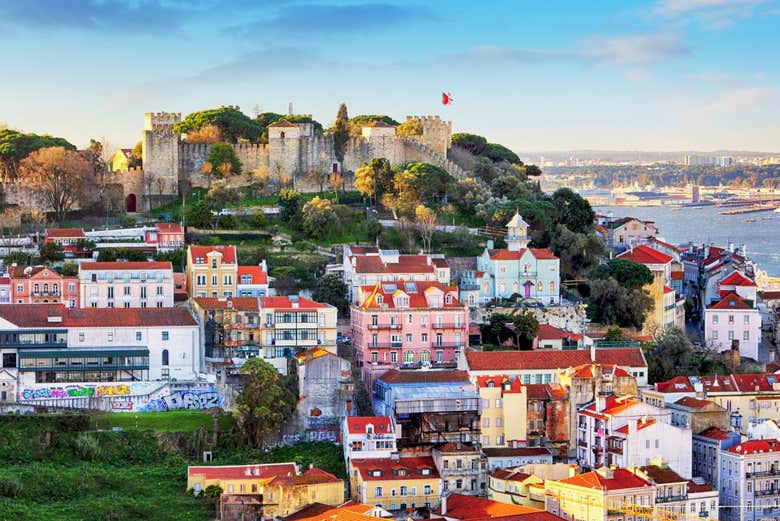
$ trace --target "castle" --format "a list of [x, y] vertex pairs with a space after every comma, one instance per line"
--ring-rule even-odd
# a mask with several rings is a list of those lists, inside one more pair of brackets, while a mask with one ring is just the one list
[[[350, 139], [346, 147], [343, 162], [339, 163], [335, 156], [332, 137], [316, 132], [313, 123], [292, 123], [284, 119], [268, 126], [268, 144], [237, 143], [232, 145], [241, 162], [243, 172], [266, 172], [271, 180], [291, 180], [299, 191], [312, 191], [318, 189], [305, 178], [310, 171], [350, 173], [372, 159], [382, 157], [395, 164], [411, 161], [425, 161], [443, 167], [456, 177], [461, 178], [466, 174], [461, 168], [446, 157], [451, 144], [451, 122], [441, 120], [439, 116], [410, 116], [406, 119], [420, 120], [423, 135], [412, 137], [398, 136], [394, 126], [380, 121], [370, 122], [362, 126], [360, 137]], [[208, 157], [211, 145], [187, 143], [174, 129], [174, 125], [181, 121], [181, 113], [146, 113], [142, 135], [142, 167], [111, 173], [111, 184], [121, 188], [127, 212], [141, 211], [156, 202], [175, 198], [187, 187], [205, 187], [210, 182], [200, 169]], [[246, 184], [249, 178], [241, 176]]]

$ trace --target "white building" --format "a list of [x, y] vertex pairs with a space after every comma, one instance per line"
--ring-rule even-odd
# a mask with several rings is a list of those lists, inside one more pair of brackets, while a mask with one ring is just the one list
[[704, 312], [705, 342], [710, 345], [718, 352], [729, 351], [733, 345], [738, 345], [740, 355], [758, 361], [758, 348], [761, 337], [761, 318], [760, 311], [752, 306], [753, 304], [739, 296], [736, 292], [729, 292], [716, 303], [707, 307]]
[[69, 382], [121, 382], [175, 379], [179, 381], [196, 380], [201, 369], [201, 360], [199, 330], [194, 318], [186, 308], [76, 309], [66, 308], [58, 304], [32, 304], [26, 305], [0, 306], [0, 347], [5, 371], [17, 380], [19, 393], [27, 384]]
[[342, 425], [342, 439], [345, 461], [348, 469], [352, 459], [367, 459], [371, 458], [388, 459], [397, 454], [396, 438], [400, 436], [400, 429], [397, 433], [392, 417], [386, 416], [377, 416], [367, 417], [347, 416]]
[[143, 308], [147, 307], [158, 308], [172, 307], [174, 303], [174, 293], [173, 272], [171, 262], [82, 262], [79, 266], [80, 307], [85, 308]]
[[719, 511], [719, 494], [717, 489], [707, 484], [700, 478], [689, 480], [682, 477], [668, 466], [663, 460], [654, 461], [649, 465], [631, 469], [637, 475], [653, 484], [656, 488], [655, 507], [655, 514], [659, 517], [674, 519], [691, 519], [697, 517], [705, 518], [709, 520], [717, 520]]
[[691, 475], [692, 435], [690, 430], [672, 426], [666, 411], [643, 402], [633, 396], [625, 396], [617, 397], [613, 395], [608, 397], [598, 396], [597, 400], [579, 410], [577, 416], [577, 456], [579, 464], [591, 468], [598, 468], [605, 465], [621, 467], [640, 466], [648, 465], [651, 460], [662, 457], [669, 461], [669, 466], [688, 479]]

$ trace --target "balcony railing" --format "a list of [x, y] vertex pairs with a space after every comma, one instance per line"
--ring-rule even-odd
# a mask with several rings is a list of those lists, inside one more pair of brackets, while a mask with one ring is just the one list
[[757, 496], [763, 496], [780, 495], [780, 488], [769, 488], [771, 489], [755, 490], [754, 494]]
[[769, 476], [776, 475], [780, 474], [780, 469], [770, 468], [770, 469], [763, 471], [748, 472], [745, 474], [746, 478], [751, 478]]
[[431, 324], [431, 329], [462, 329], [465, 324], [463, 323], [449, 322], [445, 322], [439, 323], [438, 322]]
[[381, 324], [370, 324], [367, 329], [376, 330], [399, 330], [402, 328], [401, 324], [396, 324], [385, 323]]
[[658, 496], [656, 499], [656, 503], [665, 503], [683, 501], [687, 500], [688, 497], [686, 493], [683, 495], [676, 495]]
[[704, 518], [708, 518], [709, 516], [709, 512], [707, 511], [702, 511], [698, 513], [698, 516]]

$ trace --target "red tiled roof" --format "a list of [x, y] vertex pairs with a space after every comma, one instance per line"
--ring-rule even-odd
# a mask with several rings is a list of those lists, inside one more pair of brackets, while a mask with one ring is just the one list
[[416, 273], [434, 273], [434, 266], [429, 262], [429, 258], [425, 255], [399, 255], [397, 263], [383, 263], [381, 256], [355, 256], [355, 273], [393, 273], [397, 274]]
[[655, 385], [655, 390], [664, 393], [679, 393], [694, 392], [695, 390], [688, 377], [686, 376], [678, 376], [664, 382], [657, 382]]
[[684, 278], [684, 272], [682, 271], [672, 271], [671, 274], [671, 279], [674, 280], [683, 280]]
[[736, 454], [740, 454], [744, 455], [751, 454], [775, 452], [780, 452], [780, 442], [776, 439], [765, 439], [761, 440], [749, 440], [728, 449], [726, 451]]
[[83, 229], [79, 228], [46, 228], [46, 238], [86, 238]]
[[673, 470], [667, 467], [662, 467], [655, 465], [641, 466], [640, 469], [647, 474], [650, 479], [656, 484], [661, 484], [684, 483], [689, 481], [683, 478]]
[[495, 448], [483, 448], [483, 451], [488, 458], [495, 457], [521, 457], [544, 456], [551, 456], [552, 454], [549, 449], [542, 447], [497, 447]]
[[595, 471], [582, 474], [560, 480], [561, 483], [597, 490], [617, 490], [652, 486], [649, 482], [641, 478], [628, 470], [622, 468], [614, 469], [612, 478], [608, 478]]
[[365, 429], [368, 424], [372, 425], [375, 433], [387, 434], [392, 433], [392, 423], [390, 418], [386, 416], [368, 416], [364, 417], [348, 417], [347, 422], [348, 432], [351, 434], [356, 434], [365, 433]]
[[[145, 326], [193, 326], [197, 324], [188, 310], [183, 307], [161, 308], [66, 308], [60, 304], [15, 304], [17, 305], [0, 306], [0, 317], [22, 328], [91, 327], [122, 327]], [[59, 317], [59, 319], [51, 321], [49, 317]]]
[[713, 392], [731, 392], [738, 391], [737, 387], [732, 375], [716, 375], [712, 376], [704, 376], [700, 377], [704, 391], [708, 393]]
[[365, 513], [375, 508], [373, 505], [355, 504], [346, 504], [336, 507], [320, 503], [314, 503], [293, 514], [282, 518], [283, 521], [376, 521], [376, 518]]
[[375, 246], [364, 246], [354, 245], [349, 247], [352, 254], [357, 255], [364, 255], [368, 253], [378, 253], [380, 249]]
[[434, 258], [430, 261], [438, 268], [448, 268], [449, 266], [447, 260], [444, 258]]
[[692, 481], [688, 481], [688, 486], [687, 486], [689, 494], [694, 493], [707, 492], [711, 492], [715, 490], [710, 485], [705, 482], [701, 483], [697, 483], [691, 480]]
[[323, 483], [333, 483], [342, 481], [334, 475], [321, 469], [316, 467], [313, 467], [306, 470], [301, 474], [292, 476], [292, 485], [303, 485]]
[[[32, 267], [19, 265], [20, 266], [8, 266], [8, 272], [9, 276], [13, 279], [26, 278], [32, 277], [45, 270], [47, 270], [55, 277], [59, 277], [59, 274], [53, 270], [45, 266], [36, 266]], [[27, 275], [25, 272], [29, 268], [31, 269]]]
[[540, 324], [536, 337], [542, 340], [564, 340], [568, 339], [575, 340], [579, 340], [582, 336], [569, 331], [546, 324]]
[[531, 474], [523, 473], [522, 472], [504, 469], [495, 469], [489, 476], [499, 479], [515, 481], [523, 481], [529, 477], [531, 477]]
[[0, 285], [9, 285], [10, 283], [10, 278], [8, 277], [0, 277]]
[[[638, 420], [636, 420], [636, 426], [637, 430], [641, 430], [652, 425], [656, 423], [655, 418], [650, 417], [646, 418], [641, 418]], [[622, 434], [629, 434], [629, 425], [627, 424], [615, 430]]]
[[708, 309], [727, 310], [750, 310], [754, 308], [746, 303], [745, 300], [734, 292], [729, 292], [716, 303], [708, 306]]
[[[500, 375], [498, 376], [483, 376], [477, 377], [477, 386], [480, 388], [486, 388], [491, 386], [491, 381], [493, 387], [502, 388], [503, 394], [508, 394], [521, 393], [523, 387], [518, 377], [511, 379], [504, 375]], [[503, 387], [508, 381], [510, 385], [509, 389], [503, 388]]]
[[714, 401], [701, 399], [687, 396], [679, 399], [674, 403], [681, 406], [695, 409], [699, 409], [712, 404], [716, 404]]
[[[454, 518], [465, 521], [470, 521], [476, 519], [487, 519], [504, 518], [509, 516], [541, 512], [540, 510], [529, 507], [495, 501], [491, 499], [455, 493], [451, 493], [447, 498], [447, 509], [445, 515], [449, 518]], [[435, 512], [441, 515], [441, 508]]]
[[[572, 368], [570, 376], [576, 378], [595, 378], [597, 374], [597, 364], [590, 363], [592, 364], [585, 364]], [[625, 370], [620, 367], [613, 364], [604, 364], [600, 366], [602, 374], [610, 374], [616, 377], [622, 377], [620, 378], [630, 377], [630, 374]]]
[[79, 266], [81, 270], [172, 270], [172, 264], [168, 261], [154, 261], [150, 262], [136, 261], [130, 261], [126, 262], [82, 262]]
[[[376, 480], [380, 481], [395, 480], [409, 481], [419, 479], [435, 479], [439, 477], [436, 467], [432, 458], [428, 457], [403, 457], [396, 461], [384, 458], [362, 459], [352, 460], [351, 465], [360, 472], [363, 481], [369, 481]], [[376, 470], [382, 471], [382, 476], [373, 476], [369, 473]], [[424, 469], [428, 469], [430, 474], [424, 475], [420, 472]], [[398, 471], [406, 471], [404, 475]]]
[[454, 370], [438, 370], [416, 371], [403, 371], [395, 369], [391, 369], [383, 374], [379, 379], [386, 383], [392, 384], [393, 383], [399, 384], [406, 383], [433, 383], [452, 382], [469, 383], [468, 373], [464, 371]]
[[160, 233], [184, 233], [184, 229], [182, 225], [178, 223], [157, 223], [156, 226], [156, 230]]
[[260, 479], [272, 477], [293, 475], [297, 472], [294, 463], [280, 463], [278, 464], [246, 465], [206, 466], [192, 466], [188, 467], [188, 476], [204, 475], [205, 479]]
[[710, 427], [697, 434], [700, 436], [705, 437], [716, 440], [725, 440], [730, 439], [731, 431], [717, 427]]
[[260, 297], [262, 308], [268, 308], [278, 310], [310, 310], [321, 309], [329, 307], [327, 304], [320, 303], [306, 298], [299, 297], [297, 300], [298, 304], [297, 307], [293, 307], [294, 300], [291, 300], [289, 296], [275, 296], [273, 297]]
[[628, 260], [642, 264], [665, 264], [670, 262], [674, 259], [666, 254], [644, 245], [640, 245], [619, 255], [618, 258]]
[[235, 246], [229, 245], [204, 246], [194, 245], [189, 245], [189, 253], [190, 257], [193, 262], [198, 258], [203, 258], [205, 263], [207, 254], [214, 252], [222, 253], [222, 262], [229, 264], [236, 264], [236, 250]]
[[559, 258], [553, 254], [549, 249], [545, 248], [538, 248], [540, 249], [531, 248], [530, 250], [534, 257], [538, 260], [556, 260]]
[[640, 403], [640, 402], [635, 396], [626, 396], [616, 397], [615, 395], [611, 395], [606, 398], [604, 410], [597, 410], [597, 402], [593, 403], [581, 410], [581, 413], [594, 417], [605, 418], [609, 416], [613, 416]]
[[653, 242], [670, 249], [676, 250], [679, 248], [667, 242], [661, 240], [656, 237], [649, 237], [647, 242]]
[[247, 311], [258, 311], [259, 307], [257, 298], [253, 297], [235, 297], [225, 298], [203, 297], [197, 297], [192, 300], [205, 310], [210, 311], [232, 309]]
[[442, 453], [468, 453], [481, 452], [477, 447], [470, 443], [454, 442], [446, 442], [438, 447], [437, 450]]
[[735, 271], [719, 282], [720, 285], [726, 285], [741, 286], [754, 287], [756, 286], [755, 282], [738, 271]]
[[[734, 374], [731, 377], [736, 384], [739, 390], [743, 392], [768, 391], [773, 391], [774, 389], [772, 382], [770, 382], [767, 375], [763, 374]], [[771, 378], [775, 381], [777, 381], [777, 377], [771, 374]]]
[[[558, 369], [573, 367], [593, 362], [590, 358], [590, 350], [581, 350], [559, 351], [520, 351], [466, 352], [466, 358], [471, 371], [484, 371], [489, 370], [499, 372], [509, 370]], [[620, 365], [626, 367], [646, 367], [646, 362], [639, 348], [618, 348], [614, 349], [595, 349], [595, 363]]]
[[[395, 304], [393, 296], [398, 292], [403, 293], [409, 297], [409, 308], [428, 308], [428, 303], [426, 297], [426, 293], [432, 290], [439, 290], [443, 292], [442, 306], [446, 308], [458, 308], [463, 306], [458, 299], [458, 288], [454, 286], [447, 286], [435, 281], [412, 281], [407, 284], [414, 284], [417, 288], [415, 292], [407, 292], [405, 286], [406, 282], [403, 279], [398, 281], [386, 282], [375, 285], [361, 286], [363, 293], [369, 295], [361, 305], [362, 308], [395, 308]], [[377, 304], [376, 299], [377, 294], [382, 296], [382, 304]], [[391, 292], [384, 289], [389, 286], [393, 286], [397, 289]], [[446, 301], [446, 295], [450, 295], [452, 301], [448, 304]]]
[[241, 275], [249, 275], [253, 278], [251, 284], [260, 285], [267, 284], [267, 275], [260, 266], [238, 266], [237, 270], [238, 282], [241, 285]]
[[489, 251], [489, 255], [491, 259], [499, 261], [512, 260], [518, 260], [522, 257], [526, 250], [527, 249], [522, 249], [518, 251], [511, 251], [507, 249], [494, 249]]

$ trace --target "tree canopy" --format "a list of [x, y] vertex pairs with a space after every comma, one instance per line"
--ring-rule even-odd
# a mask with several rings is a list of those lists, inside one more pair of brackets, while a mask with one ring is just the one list
[[694, 374], [698, 368], [694, 360], [694, 353], [692, 344], [683, 330], [677, 327], [672, 327], [665, 330], [662, 336], [656, 340], [656, 346], [647, 354], [648, 368], [648, 375], [650, 383], [662, 382], [681, 374]]
[[273, 124], [283, 119], [293, 123], [312, 123], [316, 133], [323, 133], [323, 127], [321, 123], [313, 119], [310, 115], [294, 114], [282, 114], [271, 112], [265, 112], [257, 115], [255, 121], [262, 127], [260, 142], [267, 143], [268, 141], [268, 127]]
[[223, 106], [219, 108], [205, 110], [188, 114], [184, 120], [174, 125], [174, 130], [180, 133], [186, 133], [200, 129], [208, 125], [213, 125], [218, 127], [222, 138], [228, 142], [235, 143], [242, 139], [258, 143], [263, 130], [259, 123], [241, 112], [239, 106]]
[[624, 259], [616, 258], [611, 260], [606, 264], [599, 266], [591, 272], [590, 277], [593, 280], [603, 280], [609, 278], [615, 279], [619, 284], [628, 288], [640, 288], [653, 282], [653, 275], [647, 266], [631, 261]]
[[502, 145], [494, 143], [490, 143], [482, 136], [469, 133], [456, 133], [452, 135], [452, 146], [463, 149], [475, 156], [479, 156], [487, 158], [495, 163], [506, 162], [518, 165], [524, 165], [515, 153], [508, 148]]
[[67, 150], [75, 151], [76, 147], [63, 138], [46, 135], [40, 135], [32, 133], [22, 133], [15, 130], [7, 129], [0, 129], [0, 174], [13, 178], [17, 176], [20, 162], [31, 153], [42, 148], [56, 147], [60, 147]]
[[391, 117], [386, 115], [368, 114], [360, 114], [349, 119], [350, 123], [356, 126], [360, 126], [364, 125], [368, 123], [380, 121], [386, 123], [390, 125], [397, 126], [401, 124]]
[[330, 304], [336, 307], [340, 315], [346, 315], [349, 311], [349, 302], [347, 298], [347, 286], [338, 275], [332, 274], [328, 274], [319, 278], [312, 293], [312, 298], [316, 301]]
[[654, 308], [654, 302], [645, 289], [637, 288], [631, 288], [623, 285], [614, 278], [592, 280], [590, 284], [590, 293], [587, 310], [589, 318], [602, 324], [641, 329], [644, 324], [647, 314]]
[[557, 208], [559, 215], [559, 222], [575, 233], [587, 233], [593, 230], [594, 226], [595, 213], [588, 202], [582, 197], [569, 188], [560, 188], [553, 193], [552, 201]]
[[[235, 152], [234, 148], [228, 143], [223, 142], [214, 144], [210, 149], [207, 161], [212, 166], [212, 173], [219, 173], [223, 178], [226, 172], [229, 174], [237, 175], [241, 173], [242, 169], [242, 165]], [[230, 165], [229, 170], [222, 166], [226, 164]]]
[[341, 103], [338, 110], [336, 119], [332, 129], [334, 153], [339, 163], [343, 163], [346, 146], [350, 136], [350, 127], [351, 127], [348, 115], [347, 108], [345, 103]]

